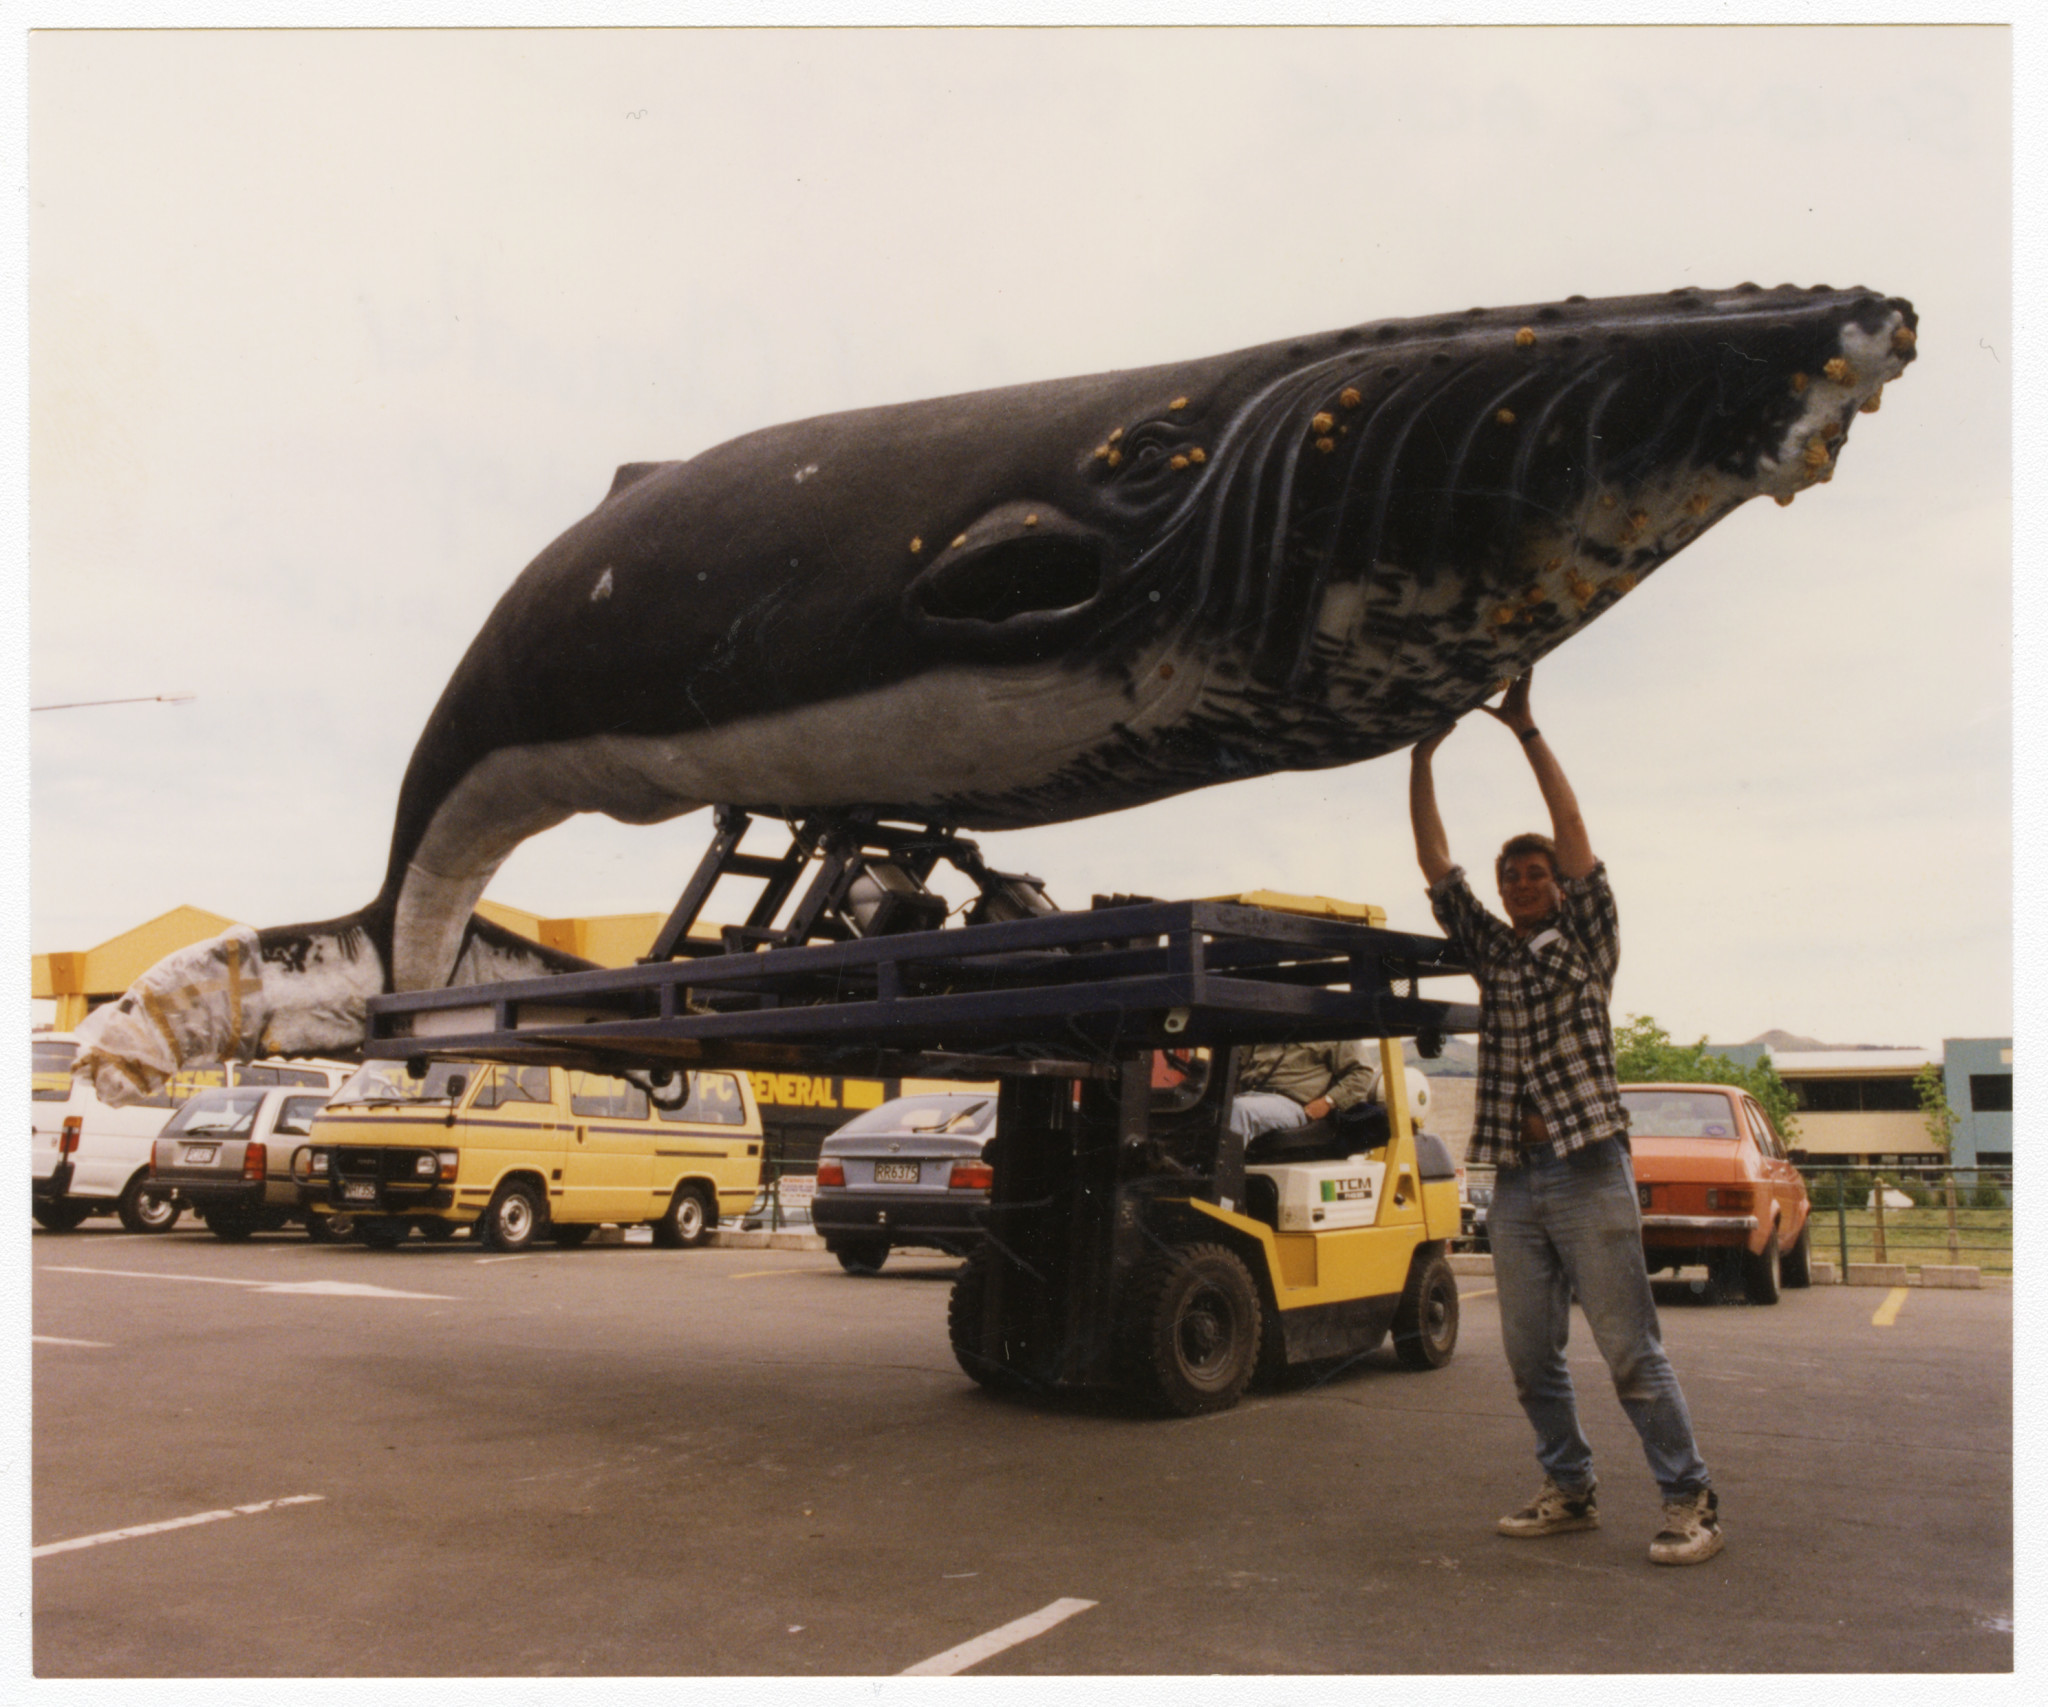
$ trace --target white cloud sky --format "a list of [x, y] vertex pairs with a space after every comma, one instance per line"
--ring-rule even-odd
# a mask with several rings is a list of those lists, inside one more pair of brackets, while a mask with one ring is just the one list
[[[618, 462], [686, 456], [754, 427], [839, 408], [1193, 356], [1390, 315], [1735, 282], [1862, 284], [1915, 301], [1923, 358], [1854, 431], [1836, 480], [1787, 509], [1748, 505], [1544, 664], [1536, 705], [1577, 786], [1625, 909], [1618, 1008], [1728, 1040], [1778, 1025], [1833, 1041], [1915, 1044], [2011, 1030], [2009, 37], [2001, 29], [48, 34], [30, 48], [31, 657], [34, 704], [192, 689], [197, 701], [33, 716], [31, 948], [82, 949], [184, 901], [263, 925], [352, 911], [378, 889], [404, 762], [457, 657], [518, 569], [601, 497]], [[1429, 925], [1406, 828], [1404, 760], [1231, 786], [1081, 825], [983, 838], [996, 864], [1038, 872], [1069, 906], [1109, 889], [1180, 896], [1274, 886], [1375, 900], [1409, 928]], [[703, 814], [652, 830], [581, 819], [515, 853], [491, 895], [550, 916], [669, 907], [709, 833]], [[1473, 867], [1541, 810], [1513, 742], [1474, 718], [1438, 763], [1455, 849]]]

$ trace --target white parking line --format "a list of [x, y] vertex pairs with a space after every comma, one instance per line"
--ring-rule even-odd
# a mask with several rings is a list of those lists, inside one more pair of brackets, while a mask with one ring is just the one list
[[30, 1556], [36, 1557], [89, 1548], [105, 1544], [287, 1507], [324, 1501], [324, 1495], [302, 1495], [288, 1497], [202, 1513], [186, 1517], [90, 1535], [33, 1547]]
[[910, 1667], [898, 1674], [902, 1676], [946, 1676], [958, 1674], [998, 1653], [1043, 1633], [1071, 1616], [1094, 1607], [1098, 1603], [1085, 1599], [1062, 1598], [1031, 1614]]
[[103, 1349], [110, 1349], [112, 1343], [41, 1335], [32, 1335], [32, 1343]]
[[283, 1283], [205, 1276], [43, 1264], [44, 1271], [156, 1280], [228, 1285], [253, 1289], [263, 1293], [320, 1296], [351, 1296], [443, 1301], [455, 1301], [453, 1296], [405, 1291], [356, 1282], [330, 1281]]

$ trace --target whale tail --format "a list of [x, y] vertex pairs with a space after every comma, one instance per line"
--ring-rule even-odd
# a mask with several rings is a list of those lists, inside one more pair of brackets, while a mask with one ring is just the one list
[[[81, 1046], [73, 1067], [110, 1106], [126, 1106], [154, 1093], [177, 1072], [234, 1059], [300, 1055], [353, 1056], [364, 1041], [368, 998], [391, 989], [391, 907], [381, 899], [356, 913], [328, 921], [255, 930], [243, 925], [174, 953], [147, 970], [120, 998], [91, 1012], [77, 1029]], [[594, 963], [545, 947], [473, 913], [445, 983], [467, 985], [590, 968]]]

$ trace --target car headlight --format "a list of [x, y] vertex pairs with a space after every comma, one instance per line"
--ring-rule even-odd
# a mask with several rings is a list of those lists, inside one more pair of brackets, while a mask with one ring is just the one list
[[419, 1177], [435, 1177], [439, 1171], [439, 1159], [435, 1153], [429, 1152], [416, 1156], [415, 1171]]
[[316, 1175], [325, 1175], [329, 1170], [329, 1152], [315, 1149], [310, 1154], [308, 1164], [309, 1172]]

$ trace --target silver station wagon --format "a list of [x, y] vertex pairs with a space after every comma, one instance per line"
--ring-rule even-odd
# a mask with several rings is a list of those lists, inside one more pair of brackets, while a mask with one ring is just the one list
[[899, 1098], [861, 1114], [823, 1141], [811, 1210], [814, 1229], [848, 1272], [868, 1275], [880, 1270], [893, 1246], [927, 1246], [963, 1256], [983, 1237], [993, 1170], [982, 1154], [996, 1130], [997, 1095], [990, 1093], [931, 1093]]
[[329, 1091], [252, 1084], [211, 1088], [194, 1094], [167, 1122], [155, 1142], [151, 1163], [151, 1186], [193, 1209], [216, 1237], [231, 1242], [300, 1222], [315, 1241], [328, 1242], [344, 1235], [346, 1226], [304, 1210], [293, 1174], [293, 1153], [307, 1142], [313, 1118], [328, 1100]]

